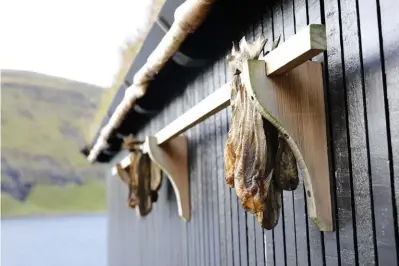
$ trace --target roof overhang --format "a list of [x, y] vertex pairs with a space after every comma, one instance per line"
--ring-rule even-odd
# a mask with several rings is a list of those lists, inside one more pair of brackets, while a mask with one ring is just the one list
[[[165, 64], [148, 86], [144, 96], [136, 100], [135, 104], [127, 112], [119, 126], [113, 129], [107, 140], [107, 146], [98, 153], [92, 162], [106, 163], [113, 159], [122, 149], [123, 136], [134, 135], [172, 100], [183, 92], [187, 86], [203, 71], [211, 66], [231, 49], [233, 41], [237, 41], [257, 23], [261, 22], [261, 17], [267, 7], [264, 1], [238, 1], [220, 0], [215, 2], [206, 20], [191, 34], [187, 37], [178, 50]], [[103, 119], [91, 144], [80, 151], [87, 157], [97, 141], [104, 126], [108, 124], [111, 117], [124, 97], [126, 89], [132, 84], [134, 75], [143, 67], [148, 58], [164, 37], [167, 29], [174, 23], [174, 11], [185, 1], [181, 0], [167, 0], [159, 13], [157, 22], [153, 24], [145, 39], [141, 49], [135, 58], [130, 69], [125, 78], [125, 82], [120, 87], [115, 95], [106, 115]]]

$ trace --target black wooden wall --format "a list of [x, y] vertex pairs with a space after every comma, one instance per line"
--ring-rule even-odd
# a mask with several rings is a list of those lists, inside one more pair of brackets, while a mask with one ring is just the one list
[[[168, 180], [164, 179], [158, 201], [149, 215], [144, 220], [137, 217], [135, 211], [128, 208], [126, 202], [127, 188], [115, 177], [108, 177], [109, 239], [109, 265], [303, 265], [398, 265], [399, 141], [399, 0], [325, 0], [284, 0], [269, 8], [266, 3], [264, 10], [242, 10], [260, 18], [258, 22], [246, 36], [251, 39], [262, 33], [271, 40], [281, 34], [283, 41], [309, 23], [321, 23], [326, 24], [328, 51], [313, 59], [324, 62], [326, 99], [328, 112], [328, 126], [331, 163], [331, 177], [334, 205], [336, 232], [321, 233], [306, 216], [306, 204], [302, 184], [295, 192], [283, 192], [283, 214], [276, 228], [270, 231], [262, 230], [252, 216], [245, 213], [238, 202], [235, 192], [225, 185], [223, 151], [229, 125], [230, 109], [224, 110], [187, 132], [189, 144], [189, 160], [192, 218], [189, 223], [182, 222], [177, 213], [176, 197]], [[188, 86], [183, 96], [176, 99], [159, 115], [152, 120], [138, 136], [153, 134], [183, 113], [228, 80], [225, 62], [221, 60], [202, 74]]]

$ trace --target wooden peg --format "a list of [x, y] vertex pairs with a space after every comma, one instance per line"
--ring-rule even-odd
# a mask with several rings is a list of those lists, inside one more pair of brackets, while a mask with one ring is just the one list
[[321, 231], [333, 231], [328, 160], [324, 97], [321, 63], [309, 61], [288, 72], [282, 76], [266, 77], [266, 62], [258, 60], [249, 60], [243, 66], [242, 79], [249, 94], [258, 111], [284, 134], [288, 137], [288, 143], [294, 153], [302, 173], [306, 194], [308, 215]]
[[189, 221], [191, 216], [189, 190], [187, 148], [187, 139], [183, 136], [179, 136], [168, 141], [159, 146], [156, 137], [148, 136], [144, 144], [144, 151], [148, 153], [153, 162], [166, 174], [172, 185], [177, 199], [178, 209], [179, 216], [186, 221]]

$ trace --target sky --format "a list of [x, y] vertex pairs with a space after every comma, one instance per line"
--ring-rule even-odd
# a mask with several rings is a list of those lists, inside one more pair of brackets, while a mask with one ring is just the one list
[[27, 70], [84, 82], [104, 87], [110, 87], [118, 69], [120, 61], [120, 50], [126, 40], [134, 38], [138, 29], [143, 28], [147, 22], [151, 0], [2, 0], [0, 10], [0, 69], [6, 69]]

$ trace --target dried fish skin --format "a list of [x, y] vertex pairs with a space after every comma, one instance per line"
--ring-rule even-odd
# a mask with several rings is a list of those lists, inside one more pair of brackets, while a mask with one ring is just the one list
[[118, 174], [118, 175], [121, 179], [128, 187], [128, 195], [127, 200], [129, 207], [134, 208], [135, 208], [138, 203], [137, 190], [137, 177], [135, 172], [137, 161], [137, 159], [140, 157], [140, 153], [136, 151], [137, 152], [133, 152], [130, 156], [131, 162], [127, 170], [123, 169], [119, 163], [116, 166]]
[[138, 182], [138, 198], [139, 200], [138, 205], [139, 215], [144, 216], [148, 214], [152, 209], [151, 190], [151, 160], [148, 154], [142, 154], [139, 159], [137, 163], [137, 169], [136, 174]]
[[[241, 132], [239, 127], [235, 126], [230, 126], [228, 134], [228, 138], [225, 147], [224, 151], [225, 165], [225, 178], [226, 184], [233, 188], [234, 186], [234, 171], [237, 158], [236, 153], [238, 141], [234, 141], [241, 138], [240, 135]], [[241, 104], [242, 98], [240, 86], [241, 86], [241, 81], [239, 75], [233, 76], [231, 92], [231, 101], [232, 114], [231, 125], [239, 125], [242, 119], [240, 116], [244, 110], [243, 109]]]
[[283, 135], [279, 134], [278, 141], [278, 148], [276, 156], [276, 161], [274, 173], [275, 175], [274, 180], [275, 186], [282, 190], [291, 191], [296, 189], [299, 183], [298, 170], [295, 156], [292, 151], [285, 139]]
[[160, 189], [162, 182], [162, 175], [161, 170], [155, 163], [151, 161], [151, 190], [153, 191], [157, 191]]
[[264, 133], [262, 117], [253, 106], [244, 86], [240, 85], [237, 94], [241, 102], [236, 104], [236, 108], [240, 107], [241, 109], [237, 115], [239, 118], [237, 124], [231, 124], [232, 128], [237, 127], [237, 132], [235, 140], [235, 151], [236, 159], [234, 169], [234, 185], [236, 192], [242, 202], [242, 206], [247, 212], [255, 213], [263, 210], [263, 202], [265, 198], [263, 184], [265, 175], [266, 157], [267, 146], [266, 145], [266, 138]]
[[263, 118], [257, 111], [253, 105], [241, 80], [240, 74], [242, 70], [243, 63], [247, 60], [258, 56], [267, 40], [262, 37], [252, 43], [247, 43], [244, 38], [240, 41], [239, 50], [233, 49], [232, 53], [228, 56], [230, 70], [233, 75], [231, 85], [231, 101], [232, 115], [228, 137], [224, 152], [225, 158], [225, 169], [226, 171], [225, 180], [228, 185], [235, 188], [237, 195], [242, 203], [242, 207], [247, 211], [254, 214], [263, 210], [266, 197], [265, 190], [266, 185], [265, 171], [267, 160], [267, 152], [266, 137], [263, 128]]
[[269, 177], [268, 185], [266, 189], [267, 193], [266, 192], [267, 197], [264, 203], [264, 211], [256, 213], [257, 222], [259, 223], [262, 228], [269, 230], [273, 229], [278, 223], [280, 215], [282, 191], [276, 187], [273, 181], [274, 175], [274, 171]]

